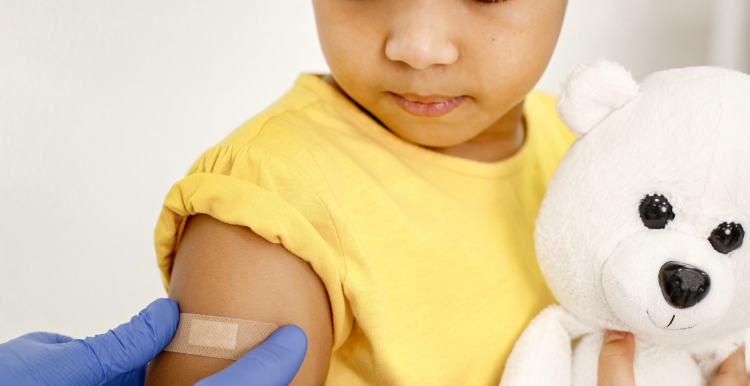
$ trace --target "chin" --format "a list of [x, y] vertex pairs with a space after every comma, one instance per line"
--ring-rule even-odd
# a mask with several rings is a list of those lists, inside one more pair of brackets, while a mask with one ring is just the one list
[[457, 146], [466, 143], [477, 135], [473, 133], [464, 133], [460, 132], [460, 128], [454, 127], [445, 127], [445, 125], [414, 125], [404, 129], [397, 126], [390, 130], [403, 139], [414, 144], [425, 147], [430, 148], [442, 149]]

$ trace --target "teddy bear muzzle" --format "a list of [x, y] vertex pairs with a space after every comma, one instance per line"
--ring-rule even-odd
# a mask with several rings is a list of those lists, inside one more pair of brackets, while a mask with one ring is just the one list
[[688, 308], [697, 304], [706, 297], [710, 289], [710, 278], [707, 273], [695, 267], [684, 265], [678, 262], [670, 261], [662, 266], [659, 273], [659, 280], [661, 289], [665, 299], [672, 307], [680, 309]]
[[[677, 335], [682, 336], [693, 334], [697, 337], [721, 321], [726, 315], [735, 298], [735, 274], [733, 261], [715, 250], [704, 238], [669, 229], [645, 229], [619, 242], [606, 259], [601, 267], [601, 286], [606, 304], [617, 319], [615, 323], [601, 326], [605, 328], [613, 327], [651, 336]], [[586, 309], [578, 311], [585, 316]]]

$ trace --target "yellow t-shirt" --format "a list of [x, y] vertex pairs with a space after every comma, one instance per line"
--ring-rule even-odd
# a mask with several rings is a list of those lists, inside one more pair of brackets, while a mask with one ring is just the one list
[[186, 216], [202, 212], [226, 223], [247, 226], [271, 243], [280, 243], [292, 253], [309, 262], [326, 287], [332, 309], [334, 337], [332, 358], [327, 380], [327, 385], [497, 385], [511, 347], [526, 325], [542, 309], [554, 301], [537, 266], [533, 246], [533, 225], [550, 176], [574, 139], [556, 116], [553, 98], [533, 91], [523, 105], [528, 132], [521, 150], [508, 159], [490, 164], [441, 154], [406, 142], [374, 121], [345, 96], [316, 75], [302, 74], [286, 95], [203, 154], [187, 173], [168, 193], [154, 234], [158, 263], [168, 289], [175, 250]]

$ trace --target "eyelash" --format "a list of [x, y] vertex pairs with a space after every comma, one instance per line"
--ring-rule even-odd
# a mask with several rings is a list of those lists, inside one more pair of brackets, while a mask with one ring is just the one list
[[488, 4], [496, 3], [501, 2], [505, 2], [508, 0], [473, 0], [479, 3]]

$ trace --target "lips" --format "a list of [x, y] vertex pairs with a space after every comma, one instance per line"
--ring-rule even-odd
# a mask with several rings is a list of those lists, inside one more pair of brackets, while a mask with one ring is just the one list
[[397, 104], [409, 113], [416, 116], [435, 117], [444, 115], [450, 112], [456, 108], [465, 100], [465, 96], [449, 97], [434, 95], [423, 96], [410, 94], [398, 95], [400, 94], [390, 93]]

